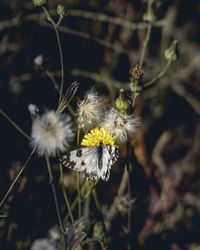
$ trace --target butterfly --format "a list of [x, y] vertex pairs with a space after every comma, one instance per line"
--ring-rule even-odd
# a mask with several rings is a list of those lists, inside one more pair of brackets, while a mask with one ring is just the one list
[[108, 181], [110, 175], [110, 171], [112, 166], [117, 160], [119, 156], [119, 154], [118, 150], [115, 146], [109, 145], [105, 145], [100, 143], [99, 146], [92, 146], [82, 147], [63, 155], [60, 159], [61, 163], [65, 166], [79, 172], [83, 172], [85, 177], [88, 179], [95, 180], [101, 179], [105, 181]]

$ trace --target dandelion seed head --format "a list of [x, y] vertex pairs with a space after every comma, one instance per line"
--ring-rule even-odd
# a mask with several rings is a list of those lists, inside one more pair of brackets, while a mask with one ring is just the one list
[[77, 121], [79, 128], [86, 129], [84, 130], [89, 130], [93, 128], [98, 126], [99, 123], [102, 119], [102, 115], [104, 108], [104, 102], [103, 98], [99, 96], [94, 92], [89, 92], [84, 100], [79, 103], [78, 106], [77, 117]]
[[40, 67], [43, 65], [44, 61], [44, 56], [41, 54], [37, 55], [34, 59], [34, 62], [35, 66]]
[[103, 123], [102, 122], [102, 127], [108, 130], [112, 131], [113, 134], [116, 138], [117, 143], [123, 143], [127, 141], [128, 136], [132, 136], [135, 131], [137, 127], [138, 123], [138, 119], [131, 115], [122, 114], [119, 110], [113, 108], [105, 115]]
[[56, 250], [56, 248], [51, 244], [49, 240], [45, 238], [40, 238], [42, 239], [36, 239], [33, 243], [31, 247], [31, 250]]
[[90, 132], [85, 135], [81, 143], [82, 146], [99, 146], [100, 142], [101, 143], [105, 145], [109, 145], [116, 146], [115, 144], [116, 140], [115, 136], [108, 130], [103, 128], [95, 128], [90, 131]]
[[70, 142], [73, 140], [74, 136], [74, 132], [73, 132], [71, 119], [68, 115], [57, 113], [54, 111], [48, 111], [41, 116], [37, 115], [33, 121], [31, 136], [31, 146], [36, 149], [39, 155], [41, 156], [46, 154], [49, 156], [55, 156], [57, 150], [62, 152], [68, 147]]
[[32, 103], [28, 105], [28, 109], [31, 115], [33, 116], [37, 115], [39, 111], [38, 107], [34, 104], [33, 105]]

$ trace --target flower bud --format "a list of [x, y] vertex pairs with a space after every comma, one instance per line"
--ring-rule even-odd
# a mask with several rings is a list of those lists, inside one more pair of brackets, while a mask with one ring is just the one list
[[59, 4], [57, 7], [57, 12], [59, 16], [63, 18], [66, 14], [67, 10], [65, 5], [63, 5]]
[[124, 94], [124, 90], [122, 89], [120, 89], [119, 97], [116, 100], [116, 106], [119, 111], [120, 109], [120, 112], [125, 113], [123, 114], [127, 113], [128, 109], [130, 108], [131, 104], [130, 100], [126, 98]]
[[96, 222], [94, 226], [93, 233], [93, 237], [96, 239], [101, 240], [105, 235], [105, 231], [104, 224], [101, 222]]
[[171, 44], [169, 48], [165, 50], [164, 55], [166, 60], [171, 61], [175, 61], [177, 60], [179, 55], [178, 50], [178, 41], [176, 40], [174, 40]]
[[143, 16], [143, 20], [146, 22], [150, 23], [154, 23], [156, 20], [156, 16], [151, 2], [150, 4], [149, 2], [148, 7], [146, 12]]
[[41, 6], [45, 5], [47, 1], [45, 0], [32, 0], [35, 6]]

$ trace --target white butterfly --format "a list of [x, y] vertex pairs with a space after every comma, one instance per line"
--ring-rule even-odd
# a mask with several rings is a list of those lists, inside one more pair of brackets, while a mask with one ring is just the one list
[[110, 174], [110, 170], [112, 166], [117, 160], [119, 156], [118, 149], [115, 147], [110, 145], [106, 145], [100, 144], [98, 147], [94, 146], [82, 147], [78, 149], [72, 151], [62, 156], [60, 160], [63, 165], [72, 169], [76, 171], [83, 172], [84, 172], [84, 176], [88, 179], [96, 180], [101, 178], [102, 180], [107, 181], [108, 181]]

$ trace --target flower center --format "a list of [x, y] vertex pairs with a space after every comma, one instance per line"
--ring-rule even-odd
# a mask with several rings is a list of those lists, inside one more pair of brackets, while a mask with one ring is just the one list
[[93, 128], [89, 133], [85, 135], [81, 143], [82, 146], [93, 146], [106, 145], [110, 145], [115, 146], [116, 138], [112, 133], [107, 130], [103, 128]]

